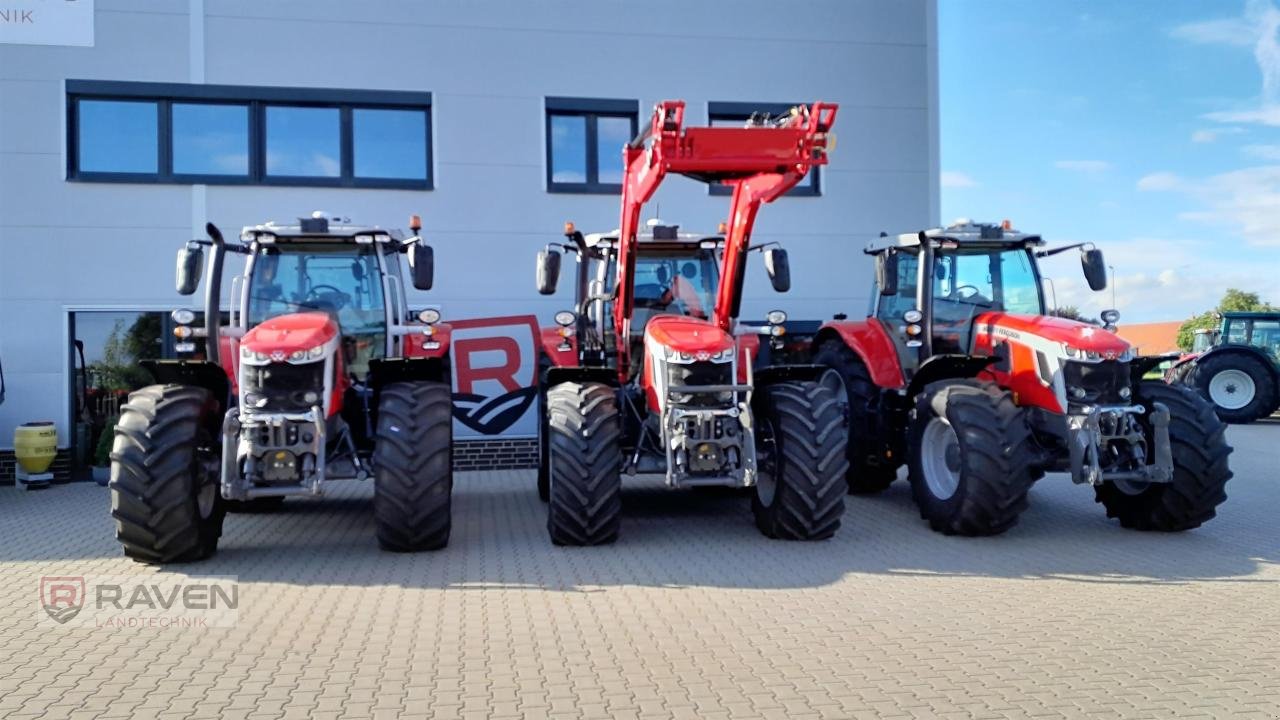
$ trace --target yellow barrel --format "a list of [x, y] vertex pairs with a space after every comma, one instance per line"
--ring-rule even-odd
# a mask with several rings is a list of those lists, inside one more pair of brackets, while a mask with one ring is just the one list
[[45, 473], [55, 458], [57, 451], [57, 432], [54, 423], [49, 421], [27, 423], [16, 428], [14, 435], [14, 448], [17, 461], [28, 474]]

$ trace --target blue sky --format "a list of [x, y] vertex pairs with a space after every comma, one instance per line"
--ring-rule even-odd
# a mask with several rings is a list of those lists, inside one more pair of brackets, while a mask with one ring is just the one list
[[[942, 211], [944, 222], [961, 216], [989, 222], [1010, 218], [1019, 229], [1041, 233], [1052, 244], [1093, 240], [1103, 249], [1115, 271], [1116, 304], [1128, 322], [1181, 319], [1214, 305], [1226, 287], [1241, 287], [1280, 303], [1280, 7], [1275, 0], [1141, 0], [1115, 1], [939, 0]], [[1045, 274], [1053, 278], [1059, 304], [1074, 304], [1091, 313], [1111, 305], [1111, 292], [1091, 293], [1084, 284], [1074, 252], [1046, 261]]]

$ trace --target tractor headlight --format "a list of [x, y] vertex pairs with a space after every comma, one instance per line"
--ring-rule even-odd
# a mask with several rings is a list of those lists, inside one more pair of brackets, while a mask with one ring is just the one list
[[923, 318], [923, 314], [920, 310], [912, 309], [903, 313], [903, 320], [909, 324], [917, 324], [921, 322]]
[[1112, 309], [1106, 309], [1101, 312], [1100, 317], [1104, 324], [1109, 325], [1113, 325], [1117, 323], [1120, 318], [1120, 314], [1118, 310]]
[[556, 313], [553, 318], [556, 324], [562, 326], [567, 327], [574, 324], [577, 318], [576, 314], [572, 311], [564, 310]]
[[194, 322], [195, 316], [194, 312], [188, 309], [176, 309], [171, 314], [171, 318], [176, 325], [188, 325]]
[[1071, 358], [1076, 358], [1080, 352], [1076, 348], [1068, 344], [1063, 343], [1063, 351], [1066, 357]]
[[731, 346], [721, 351], [711, 354], [711, 362], [725, 362], [733, 359], [735, 352], [735, 348]]
[[422, 310], [418, 314], [418, 319], [425, 324], [430, 325], [439, 322], [441, 318], [441, 314], [439, 310], [432, 308]]
[[772, 310], [767, 313], [766, 318], [768, 323], [772, 325], [782, 325], [787, 319], [787, 315], [785, 311], [779, 310]]

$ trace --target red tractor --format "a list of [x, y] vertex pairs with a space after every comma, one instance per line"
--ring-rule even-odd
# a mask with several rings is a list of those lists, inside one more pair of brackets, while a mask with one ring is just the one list
[[[450, 329], [435, 308], [409, 313], [399, 257], [409, 254], [413, 286], [424, 290], [432, 287], [433, 251], [421, 238], [315, 214], [292, 225], [266, 224], [244, 228], [238, 243], [227, 243], [212, 222], [206, 226], [210, 240], [191, 241], [178, 255], [177, 290], [186, 296], [197, 290], [204, 247], [209, 247], [202, 325], [195, 327], [196, 313], [185, 308], [173, 312], [179, 351], [195, 355], [202, 337], [204, 358], [144, 362], [157, 383], [131, 394], [115, 430], [110, 485], [117, 537], [129, 557], [151, 564], [204, 559], [215, 552], [226, 510], [274, 509], [288, 496], [321, 496], [325, 479], [375, 479], [374, 511], [379, 545], [394, 552], [444, 548], [450, 531], [452, 413], [449, 353]], [[232, 279], [229, 322], [225, 326], [219, 310], [226, 253], [245, 256], [244, 272]], [[421, 226], [415, 215], [410, 225], [416, 234]]]
[[[835, 105], [799, 107], [783, 118], [756, 117], [744, 127], [683, 128], [684, 102], [668, 101], [657, 105], [649, 128], [624, 148], [625, 173], [619, 231], [586, 236], [567, 224], [568, 244], [549, 247], [538, 256], [538, 291], [554, 293], [563, 249], [576, 253], [579, 264], [577, 308], [556, 314], [557, 326], [542, 331], [546, 365], [540, 402], [541, 489], [549, 502], [548, 531], [554, 544], [591, 545], [613, 542], [619, 535], [622, 473], [662, 473], [668, 487], [755, 487], [753, 509], [758, 527], [769, 537], [805, 540], [827, 539], [838, 529], [842, 517], [845, 432], [838, 377], [815, 365], [756, 367], [760, 328], [742, 329], [737, 322], [748, 251], [761, 250], [776, 290], [785, 291], [790, 284], [785, 252], [780, 247], [750, 247], [751, 228], [761, 204], [773, 201], [799, 182], [813, 166], [825, 164]], [[728, 221], [716, 235], [681, 234], [677, 227], [654, 224], [642, 242], [641, 210], [669, 172], [708, 182], [721, 182], [734, 188]]]
[[916, 504], [933, 529], [947, 534], [993, 535], [1011, 528], [1027, 505], [1027, 490], [1047, 471], [1068, 471], [1075, 482], [1094, 486], [1097, 500], [1126, 528], [1173, 531], [1192, 529], [1214, 516], [1230, 474], [1224, 428], [1208, 402], [1189, 390], [1142, 377], [1166, 357], [1139, 358], [1113, 331], [1118, 312], [1103, 312], [1104, 327], [1046, 315], [1037, 259], [1080, 247], [1084, 275], [1095, 292], [1107, 284], [1102, 252], [1084, 243], [1045, 250], [1041, 238], [1002, 226], [978, 225], [963, 221], [949, 227], [884, 239], [867, 250], [877, 261], [872, 310], [866, 320], [826, 322], [814, 339], [815, 360], [838, 371], [846, 384], [850, 419], [848, 487], [852, 493], [872, 493], [887, 488], [905, 462]]

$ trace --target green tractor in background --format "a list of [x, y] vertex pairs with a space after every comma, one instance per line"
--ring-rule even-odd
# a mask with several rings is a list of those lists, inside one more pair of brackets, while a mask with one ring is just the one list
[[1219, 417], [1227, 423], [1247, 423], [1270, 416], [1280, 408], [1280, 312], [1244, 312], [1230, 311], [1221, 313], [1220, 328], [1197, 332], [1192, 352], [1179, 359], [1166, 373], [1166, 382], [1188, 386], [1198, 391], [1213, 404]]

